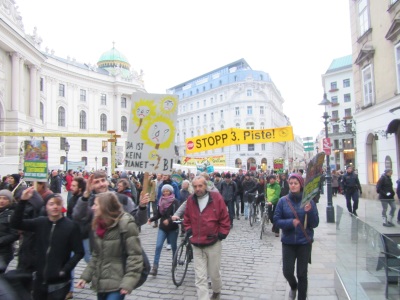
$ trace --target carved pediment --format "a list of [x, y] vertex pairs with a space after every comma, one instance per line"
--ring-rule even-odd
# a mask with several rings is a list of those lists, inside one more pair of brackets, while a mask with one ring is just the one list
[[395, 18], [392, 23], [385, 37], [387, 40], [394, 41], [399, 33], [400, 31], [400, 18]]
[[360, 65], [365, 61], [371, 59], [374, 55], [375, 49], [370, 45], [367, 44], [363, 46], [358, 55], [356, 61], [355, 59], [355, 64]]

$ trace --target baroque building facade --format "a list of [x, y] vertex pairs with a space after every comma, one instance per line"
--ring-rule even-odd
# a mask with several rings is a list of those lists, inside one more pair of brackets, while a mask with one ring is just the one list
[[[48, 141], [49, 156], [48, 161], [49, 169], [64, 169], [67, 154], [68, 161], [84, 162], [86, 169], [100, 168], [105, 169], [110, 166], [111, 152], [107, 137], [97, 138], [90, 137], [96, 134], [106, 134], [110, 130], [114, 130], [122, 137], [117, 141], [118, 159], [123, 160], [124, 139], [126, 140], [129, 121], [132, 92], [145, 91], [142, 75], [132, 70], [128, 60], [115, 47], [103, 53], [96, 65], [80, 63], [74, 59], [57, 57], [53, 50], [41, 49], [42, 39], [37, 35], [36, 27], [32, 35], [25, 33], [22, 19], [15, 6], [15, 1], [5, 0], [5, 5], [0, 5], [0, 131], [13, 132], [15, 136], [0, 136], [0, 156], [12, 158], [20, 155], [21, 142], [31, 137], [18, 136], [18, 132], [32, 132], [45, 134], [44, 139]], [[74, 134], [67, 138], [62, 136], [52, 137], [56, 133]], [[70, 147], [69, 156], [64, 150], [67, 140]]]
[[[167, 91], [177, 96], [179, 100], [179, 107], [177, 123], [176, 139], [177, 153], [180, 159], [186, 156], [186, 150], [185, 139], [230, 128], [255, 129], [264, 129], [287, 126], [291, 124], [284, 114], [282, 105], [284, 100], [267, 72], [253, 70], [244, 59], [236, 61], [173, 87]], [[251, 170], [272, 170], [274, 159], [280, 158], [288, 161], [288, 157], [295, 147], [288, 147], [286, 142], [276, 143], [254, 144], [234, 145], [197, 153], [189, 156], [203, 157], [225, 155], [227, 166]]]
[[349, 0], [350, 9], [354, 86], [355, 104], [355, 117], [357, 124], [357, 167], [360, 181], [363, 187], [363, 196], [367, 198], [377, 198], [375, 186], [381, 174], [388, 168], [394, 169], [392, 178], [399, 178], [400, 165], [399, 161], [400, 157], [400, 25], [399, 21], [400, 5], [400, 0]]

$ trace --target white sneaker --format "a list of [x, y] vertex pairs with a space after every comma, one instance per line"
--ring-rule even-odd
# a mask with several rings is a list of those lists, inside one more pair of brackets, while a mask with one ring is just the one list
[[171, 250], [171, 245], [169, 244], [167, 244], [166, 247], [167, 250]]

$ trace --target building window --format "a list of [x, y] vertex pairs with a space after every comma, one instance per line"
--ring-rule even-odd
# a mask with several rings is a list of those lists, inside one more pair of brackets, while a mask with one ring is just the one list
[[334, 125], [332, 126], [333, 128], [333, 133], [339, 133], [339, 125]]
[[338, 104], [338, 97], [337, 96], [333, 96], [331, 99], [331, 103], [334, 104]]
[[214, 127], [211, 127], [211, 133], [215, 132], [214, 131]]
[[183, 112], [186, 112], [186, 105], [184, 105], [183, 108]]
[[81, 111], [79, 117], [79, 121], [80, 123], [79, 122], [80, 129], [86, 129], [86, 113], [85, 111]]
[[192, 129], [191, 133], [191, 137], [194, 137], [194, 131]]
[[207, 122], [207, 114], [204, 114], [203, 117], [204, 124], [205, 123]]
[[374, 101], [373, 80], [372, 71], [372, 67], [373, 66], [369, 65], [363, 69], [362, 72], [363, 96], [364, 94], [364, 106], [372, 105]]
[[59, 84], [59, 96], [61, 97], [65, 97], [65, 85], [63, 84]]
[[64, 150], [65, 152], [65, 150], [66, 140], [67, 142], [66, 138], [62, 137], [60, 139], [60, 150]]
[[400, 90], [400, 43], [395, 46], [395, 56], [396, 64], [397, 82], [397, 87], [398, 93]]
[[206, 90], [205, 86], [202, 87], [204, 93], [205, 89]]
[[369, 15], [368, 6], [368, 0], [359, 0], [358, 3], [358, 12], [359, 36], [362, 36], [369, 28], [369, 18], [368, 13]]
[[101, 114], [100, 119], [100, 131], [107, 131], [107, 116], [105, 114]]
[[235, 115], [238, 116], [240, 115], [240, 108], [239, 107], [235, 107]]
[[240, 128], [240, 123], [236, 123], [236, 128]]
[[260, 129], [264, 129], [265, 127], [265, 126], [264, 122], [261, 122], [260, 125]]
[[351, 95], [349, 92], [348, 94], [344, 94], [344, 102], [351, 102]]
[[186, 119], [183, 119], [183, 126], [186, 127]]
[[81, 161], [83, 161], [85, 166], [87, 165], [87, 157], [81, 157]]
[[220, 118], [223, 119], [224, 117], [224, 111], [222, 110], [220, 110]]
[[40, 115], [40, 119], [43, 123], [44, 121], [44, 106], [42, 102], [40, 102], [40, 111], [39, 113]]
[[350, 79], [344, 79], [343, 82], [343, 88], [351, 87], [350, 86]]
[[247, 122], [246, 125], [246, 129], [254, 129], [254, 122]]
[[206, 107], [207, 106], [206, 101], [206, 99], [204, 99], [203, 102], [203, 106]]
[[236, 145], [236, 151], [240, 151], [240, 145]]
[[196, 88], [196, 94], [200, 93], [199, 92], [198, 88], [197, 90]]
[[248, 151], [254, 151], [255, 149], [254, 144], [248, 144]]
[[210, 99], [210, 103], [212, 106], [213, 102], [213, 97], [211, 97]]
[[352, 108], [348, 108], [346, 109], [345, 110], [345, 117], [351, 117], [352, 116], [351, 109]]
[[86, 102], [86, 90], [82, 89], [80, 89], [80, 101], [85, 102]]
[[197, 116], [197, 125], [201, 124], [200, 123], [200, 116]]
[[87, 151], [87, 140], [86, 139], [82, 139], [81, 142], [81, 151]]
[[40, 80], [40, 91], [43, 92], [44, 90], [44, 78], [41, 77]]
[[200, 107], [199, 101], [197, 101], [196, 104], [196, 108], [199, 109]]
[[106, 105], [107, 103], [106, 98], [106, 94], [101, 94], [101, 105]]
[[331, 82], [331, 86], [330, 90], [337, 90], [337, 82]]
[[215, 113], [211, 112], [211, 121], [214, 121], [214, 114]]
[[250, 89], [248, 89], [247, 92], [246, 92], [248, 97], [252, 96], [252, 90]]
[[220, 98], [220, 102], [224, 101], [223, 100], [223, 95], [221, 93]]
[[122, 116], [121, 119], [121, 131], [126, 132], [127, 132], [127, 118], [124, 116]]
[[339, 115], [338, 110], [333, 110], [332, 113], [332, 119], [338, 119], [339, 117]]
[[63, 107], [59, 107], [58, 112], [58, 126], [63, 127], [65, 127], [65, 108]]
[[191, 102], [190, 107], [190, 111], [193, 111], [193, 104]]
[[252, 115], [253, 111], [252, 113], [252, 106], [247, 106], [247, 113], [248, 115]]
[[108, 142], [106, 141], [102, 141], [102, 152], [108, 152]]
[[261, 144], [261, 150], [264, 151], [265, 151], [266, 147], [265, 148], [265, 144]]
[[190, 125], [194, 125], [193, 118], [192, 116], [190, 119]]
[[121, 108], [126, 108], [127, 106], [127, 98], [125, 97], [121, 97]]
[[264, 115], [264, 106], [260, 106], [260, 115]]

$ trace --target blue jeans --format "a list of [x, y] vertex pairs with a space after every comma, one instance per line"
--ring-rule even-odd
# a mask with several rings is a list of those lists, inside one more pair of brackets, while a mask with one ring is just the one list
[[119, 291], [113, 291], [115, 292], [98, 293], [97, 295], [97, 299], [100, 300], [123, 300], [125, 297], [125, 295], [121, 295]]
[[230, 221], [232, 226], [233, 224], [233, 220], [235, 216], [235, 204], [233, 200], [231, 200], [227, 202], [226, 203], [228, 210]]
[[160, 257], [163, 246], [165, 239], [169, 238], [169, 240], [172, 250], [172, 257], [173, 257], [176, 251], [177, 247], [177, 240], [179, 231], [178, 229], [170, 231], [167, 232], [159, 228], [157, 237], [155, 253], [154, 261], [153, 265], [158, 267]]
[[83, 239], [84, 256], [84, 259], [87, 264], [90, 260], [91, 259], [90, 244], [89, 238], [85, 239]]

